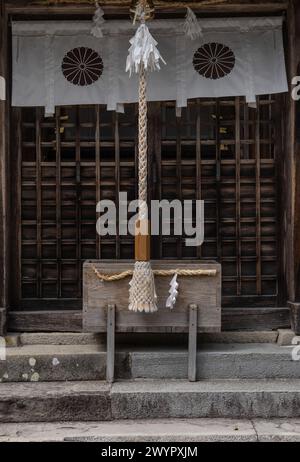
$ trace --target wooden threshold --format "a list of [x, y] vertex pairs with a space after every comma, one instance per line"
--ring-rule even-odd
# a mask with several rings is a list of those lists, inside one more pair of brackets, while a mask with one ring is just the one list
[[[13, 332], [82, 332], [82, 311], [67, 310], [60, 311], [10, 311], [8, 318], [8, 331]], [[264, 307], [258, 308], [222, 308], [222, 331], [232, 331], [245, 330], [250, 331], [275, 330], [279, 328], [290, 328], [290, 312], [288, 307], [278, 307], [274, 308]]]

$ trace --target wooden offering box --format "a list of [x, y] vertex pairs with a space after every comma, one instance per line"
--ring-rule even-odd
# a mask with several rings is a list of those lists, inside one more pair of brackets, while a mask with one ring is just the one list
[[155, 276], [155, 280], [159, 310], [155, 313], [136, 313], [128, 311], [129, 284], [131, 277], [116, 281], [101, 281], [95, 273], [94, 267], [102, 274], [116, 274], [134, 268], [134, 261], [119, 261], [104, 260], [100, 261], [88, 261], [84, 263], [83, 274], [83, 331], [88, 332], [107, 332], [107, 318], [108, 306], [115, 306], [115, 332], [149, 332], [153, 333], [174, 332], [180, 333], [189, 331], [189, 305], [197, 305], [197, 332], [218, 332], [221, 328], [221, 265], [215, 262], [185, 261], [165, 261], [157, 260], [152, 262], [152, 270], [192, 269], [216, 270], [216, 276], [178, 276], [179, 288], [179, 293], [176, 305], [173, 310], [166, 308], [166, 301], [169, 295], [170, 283], [173, 276]]

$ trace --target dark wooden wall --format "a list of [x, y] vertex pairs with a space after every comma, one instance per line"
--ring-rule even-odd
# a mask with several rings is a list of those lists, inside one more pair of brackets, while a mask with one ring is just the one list
[[[299, 274], [300, 270], [300, 165], [300, 147], [295, 141], [295, 105], [287, 95], [285, 103], [285, 117], [283, 128], [286, 135], [283, 146], [285, 153], [282, 163], [281, 194], [282, 200], [281, 207], [284, 211], [281, 218], [284, 224], [281, 236], [281, 247], [284, 258], [282, 264], [282, 284], [285, 294], [282, 298], [283, 303], [289, 300], [295, 303], [300, 300]], [[9, 135], [9, 115], [8, 111], [9, 103], [0, 102], [0, 173], [1, 177], [0, 200], [0, 213], [3, 218], [0, 229], [0, 334], [5, 325], [5, 314], [9, 305], [9, 275], [12, 280], [14, 276], [10, 268], [9, 250], [12, 246], [9, 237], [8, 215], [9, 205], [9, 147], [8, 143]], [[287, 60], [289, 72], [289, 78], [297, 73], [297, 65], [300, 61], [300, 6], [297, 0], [284, 1], [280, 0], [265, 2], [258, 0], [244, 0], [236, 1], [232, 0], [225, 5], [219, 5], [207, 6], [196, 9], [204, 14], [275, 14], [287, 10], [288, 18], [287, 25]], [[8, 18], [12, 15], [19, 18], [24, 17], [47, 17], [50, 13], [65, 17], [74, 14], [86, 15], [90, 16], [94, 9], [92, 4], [72, 5], [41, 6], [41, 2], [24, 0], [2, 0], [0, 46], [1, 51], [0, 64], [0, 74], [7, 75], [7, 32]], [[237, 309], [231, 308], [223, 312], [223, 325], [225, 329], [274, 328], [288, 325], [287, 310], [276, 308], [264, 309], [250, 308], [241, 312]], [[80, 330], [80, 313], [60, 312], [59, 317], [53, 317], [51, 313], [46, 312], [42, 315], [37, 314], [13, 312], [10, 318], [10, 328], [17, 330]], [[125, 11], [120, 5], [116, 8], [104, 7], [107, 14]]]

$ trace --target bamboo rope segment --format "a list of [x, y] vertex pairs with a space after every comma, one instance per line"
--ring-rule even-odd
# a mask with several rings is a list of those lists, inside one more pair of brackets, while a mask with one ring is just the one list
[[[174, 276], [176, 273], [178, 276], [189, 277], [201, 276], [214, 277], [217, 275], [217, 270], [201, 269], [190, 270], [188, 269], [173, 269], [169, 270], [153, 270], [153, 275], [163, 277]], [[120, 273], [108, 274], [104, 274], [99, 272], [95, 266], [91, 266], [97, 278], [103, 282], [109, 282], [118, 281], [126, 278], [133, 275], [134, 270], [127, 270]]]

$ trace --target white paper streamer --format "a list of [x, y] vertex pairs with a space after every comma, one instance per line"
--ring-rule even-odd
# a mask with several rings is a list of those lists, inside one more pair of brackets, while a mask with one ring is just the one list
[[97, 38], [103, 38], [103, 34], [102, 27], [105, 21], [103, 17], [104, 16], [104, 12], [100, 6], [97, 0], [96, 0], [95, 4], [96, 6], [96, 10], [93, 19], [93, 26], [91, 32], [92, 35]]
[[165, 65], [166, 63], [161, 56], [159, 51], [156, 47], [157, 43], [151, 34], [148, 28], [145, 24], [141, 24], [137, 30], [135, 35], [130, 41], [131, 46], [129, 49], [129, 54], [127, 58], [126, 68], [126, 72], [129, 72], [130, 76], [134, 73], [139, 73], [142, 64], [147, 71], [153, 71], [160, 70], [160, 59]]
[[167, 299], [166, 306], [168, 308], [173, 309], [176, 303], [179, 291], [178, 293], [178, 291], [179, 285], [177, 281], [177, 274], [175, 274], [171, 281], [170, 286], [169, 294], [170, 294], [169, 298]]
[[185, 34], [192, 40], [194, 40], [198, 38], [203, 36], [203, 32], [198, 20], [195, 14], [191, 8], [187, 7], [187, 13], [185, 21], [183, 27]]

